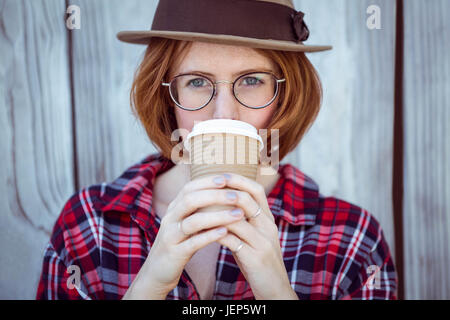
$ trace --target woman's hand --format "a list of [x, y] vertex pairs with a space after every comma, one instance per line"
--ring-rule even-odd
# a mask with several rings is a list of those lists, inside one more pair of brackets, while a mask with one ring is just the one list
[[210, 176], [191, 181], [186, 184], [175, 198], [168, 206], [166, 214], [163, 216], [160, 227], [147, 259], [123, 299], [164, 299], [167, 295], [177, 284], [184, 268], [195, 252], [211, 243], [219, 240], [225, 236], [227, 232], [225, 226], [243, 219], [243, 211], [239, 209], [216, 212], [194, 212], [198, 209], [216, 204], [233, 205], [235, 199], [229, 198], [230, 190], [224, 189], [225, 185], [224, 176]]
[[227, 226], [229, 233], [217, 241], [231, 250], [238, 265], [251, 287], [256, 299], [298, 299], [297, 295], [290, 285], [289, 280], [282, 256], [279, 239], [278, 230], [268, 204], [264, 189], [260, 184], [243, 176], [235, 174], [225, 174], [227, 179], [226, 186], [236, 189], [236, 199], [234, 204], [244, 210], [246, 218]]

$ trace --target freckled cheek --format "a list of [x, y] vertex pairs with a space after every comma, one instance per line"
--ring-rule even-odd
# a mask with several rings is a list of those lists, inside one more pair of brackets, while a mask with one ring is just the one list
[[263, 109], [257, 110], [249, 110], [242, 113], [241, 114], [241, 120], [251, 124], [256, 128], [259, 129], [266, 129], [271, 120], [273, 114], [275, 109], [275, 107], [271, 106], [267, 106], [269, 107]]

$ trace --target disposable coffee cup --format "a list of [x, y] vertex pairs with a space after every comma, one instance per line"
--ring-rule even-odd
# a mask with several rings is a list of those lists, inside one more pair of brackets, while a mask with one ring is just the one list
[[[214, 119], [196, 123], [191, 131], [186, 138], [184, 144], [185, 149], [189, 151], [191, 167], [190, 174], [192, 180], [207, 176], [216, 176], [225, 173], [235, 173], [256, 181], [257, 174], [260, 157], [260, 153], [264, 146], [262, 138], [259, 136], [255, 127], [243, 121], [223, 119]], [[233, 208], [233, 206], [214, 205], [206, 208], [202, 208], [197, 211], [214, 211], [227, 210]]]

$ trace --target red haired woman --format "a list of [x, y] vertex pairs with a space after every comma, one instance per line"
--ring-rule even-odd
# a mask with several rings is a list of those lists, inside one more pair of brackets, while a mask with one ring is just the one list
[[[133, 111], [160, 152], [131, 167], [113, 182], [91, 186], [80, 191], [68, 201], [56, 224], [44, 258], [44, 266], [37, 295], [41, 299], [337, 299], [395, 299], [396, 275], [390, 252], [378, 222], [365, 210], [342, 200], [320, 195], [315, 182], [289, 163], [276, 168], [261, 163], [258, 170], [272, 168], [272, 174], [258, 174], [256, 182], [234, 173], [210, 176], [190, 181], [188, 164], [171, 162], [171, 153], [179, 141], [171, 141], [172, 133], [179, 127], [191, 132], [195, 121], [214, 119], [240, 120], [269, 131], [267, 150], [271, 150], [270, 129], [279, 131], [279, 160], [296, 147], [317, 116], [321, 102], [321, 84], [316, 71], [304, 53], [332, 49], [328, 46], [304, 45], [309, 33], [301, 11], [296, 11], [289, 0], [184, 1], [160, 0], [150, 31], [126, 31], [118, 34], [119, 40], [147, 45], [146, 54], [135, 76], [131, 94]], [[186, 105], [178, 97], [176, 81], [192, 86], [213, 88], [195, 105]], [[269, 83], [267, 96], [256, 95], [244, 101], [238, 92], [240, 84]], [[203, 213], [197, 210], [214, 204], [231, 205], [233, 210]], [[75, 286], [67, 267], [78, 266], [80, 281]]]

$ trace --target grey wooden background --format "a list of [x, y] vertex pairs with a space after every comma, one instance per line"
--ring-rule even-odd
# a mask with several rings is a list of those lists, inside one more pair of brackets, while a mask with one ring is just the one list
[[[58, 214], [70, 195], [78, 189], [91, 184], [114, 179], [129, 166], [155, 150], [131, 112], [128, 99], [133, 73], [146, 47], [121, 43], [114, 37], [118, 31], [128, 29], [149, 29], [157, 1], [133, 0], [0, 0], [0, 149], [3, 160], [0, 165], [0, 299], [33, 299], [41, 270], [43, 252]], [[308, 55], [320, 74], [324, 89], [324, 102], [319, 117], [298, 148], [285, 159], [315, 179], [324, 195], [332, 195], [362, 206], [380, 221], [394, 257], [395, 251], [392, 199], [395, 37], [395, 0], [300, 0], [294, 2], [297, 9], [306, 12], [305, 19], [312, 32], [309, 43], [334, 45], [333, 51]], [[447, 40], [450, 22], [444, 15], [450, 13], [450, 3], [445, 0], [407, 0], [404, 5], [405, 50], [404, 93], [405, 158], [404, 165], [404, 252], [405, 298], [410, 299], [450, 299], [449, 250], [450, 213], [449, 122], [450, 59]], [[72, 3], [81, 8], [81, 30], [68, 30], [65, 25], [66, 9]], [[366, 8], [376, 4], [381, 10], [381, 29], [368, 30]]]

